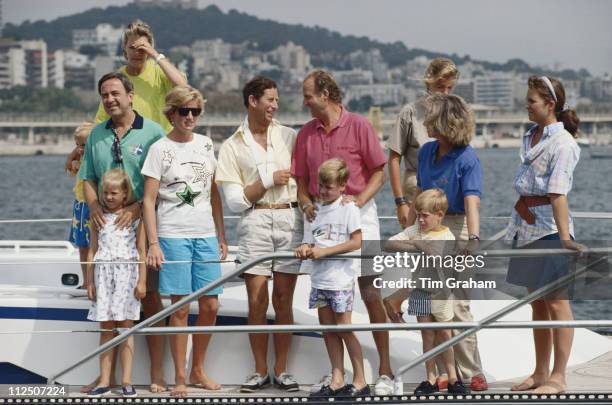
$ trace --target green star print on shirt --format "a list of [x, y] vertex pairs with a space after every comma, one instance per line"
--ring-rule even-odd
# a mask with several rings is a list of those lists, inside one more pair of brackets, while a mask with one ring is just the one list
[[181, 192], [177, 192], [176, 194], [178, 198], [183, 202], [177, 206], [181, 206], [184, 204], [188, 204], [192, 206], [193, 208], [194, 204], [194, 201], [197, 196], [201, 194], [201, 192], [195, 192], [190, 188], [188, 184], [186, 184], [185, 189]]

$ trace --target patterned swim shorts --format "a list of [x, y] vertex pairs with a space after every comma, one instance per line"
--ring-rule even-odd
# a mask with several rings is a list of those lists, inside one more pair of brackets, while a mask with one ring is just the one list
[[354, 289], [346, 290], [329, 290], [319, 289], [312, 287], [309, 299], [309, 309], [315, 309], [322, 308], [326, 306], [330, 306], [333, 312], [338, 313], [349, 312], [353, 309]]

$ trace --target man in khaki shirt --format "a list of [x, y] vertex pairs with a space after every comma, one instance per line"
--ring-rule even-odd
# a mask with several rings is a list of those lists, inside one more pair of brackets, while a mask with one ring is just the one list
[[[235, 133], [223, 143], [220, 149], [215, 179], [222, 188], [228, 207], [233, 211], [242, 214], [238, 228], [238, 258], [244, 262], [275, 251], [292, 251], [300, 244], [303, 236], [303, 218], [297, 204], [297, 186], [290, 173], [291, 157], [296, 138], [296, 130], [280, 125], [273, 117], [278, 107], [278, 93], [276, 83], [268, 78], [257, 76], [246, 84], [243, 90], [244, 103], [247, 110], [247, 117]], [[267, 323], [266, 315], [269, 303], [268, 281], [272, 276], [273, 282], [272, 298], [276, 324], [293, 324], [292, 302], [301, 262], [296, 259], [261, 263], [244, 273], [249, 305], [248, 325], [262, 325]], [[267, 363], [268, 334], [250, 334], [249, 338], [255, 362], [255, 371], [241, 387], [241, 392], [254, 392], [271, 384]], [[289, 391], [299, 391], [298, 383], [287, 371], [287, 362], [291, 339], [291, 333], [274, 334], [274, 341], [276, 357], [274, 369], [273, 382], [276, 387]]]

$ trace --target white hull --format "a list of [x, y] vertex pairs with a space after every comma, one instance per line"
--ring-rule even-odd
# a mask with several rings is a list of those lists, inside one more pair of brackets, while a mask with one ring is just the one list
[[[91, 352], [98, 346], [98, 333], [36, 333], [36, 331], [72, 331], [98, 329], [98, 324], [84, 320], [90, 305], [83, 292], [66, 288], [32, 287], [28, 288], [12, 286], [4, 283], [27, 285], [23, 279], [44, 281], [44, 285], [58, 287], [62, 283], [57, 281], [66, 272], [80, 274], [77, 252], [67, 251], [44, 256], [46, 260], [72, 260], [74, 264], [39, 267], [32, 266], [29, 275], [26, 271], [16, 272], [14, 266], [0, 265], [0, 349], [0, 363], [8, 362], [45, 378], [49, 377]], [[505, 380], [528, 374], [532, 371], [534, 359], [531, 330], [484, 330], [478, 334], [480, 353], [487, 378], [491, 381]], [[211, 377], [223, 384], [240, 384], [253, 369], [253, 362], [246, 334], [231, 333], [214, 335], [207, 354], [206, 367]], [[317, 334], [294, 335], [288, 370], [294, 374], [300, 383], [309, 384], [317, 382], [330, 368], [322, 338]], [[247, 314], [246, 293], [243, 283], [237, 282], [226, 286], [224, 292], [220, 297], [219, 324], [245, 323]], [[612, 340], [587, 330], [577, 329], [569, 366], [586, 362], [612, 350]], [[421, 353], [420, 333], [393, 331], [390, 343], [393, 369], [407, 363]], [[307, 276], [301, 276], [298, 281], [294, 301], [294, 315], [296, 324], [318, 325], [317, 312], [307, 308], [310, 281]], [[138, 335], [135, 346], [136, 350], [133, 380], [136, 384], [149, 384], [149, 366], [145, 338]], [[377, 378], [378, 358], [371, 332], [359, 332], [358, 336], [363, 348], [368, 382], [373, 382]], [[98, 375], [98, 362], [92, 360], [58, 379], [63, 384], [78, 385], [90, 382]], [[473, 301], [472, 309], [476, 319], [480, 319], [506, 305], [509, 301], [489, 301]], [[28, 255], [0, 254], [0, 262], [26, 261], [41, 260], [41, 251], [33, 251]], [[352, 323], [369, 323], [366, 312], [362, 302], [356, 297]], [[420, 366], [404, 375], [404, 382], [420, 382], [424, 376], [424, 367]], [[530, 308], [524, 307], [502, 320], [529, 320], [531, 315]], [[165, 375], [170, 383], [174, 374], [168, 345], [166, 350]], [[273, 352], [272, 343], [270, 338], [269, 367], [272, 370]], [[224, 266], [224, 273], [234, 268], [232, 264]], [[274, 319], [271, 304], [267, 319]], [[345, 354], [346, 368], [350, 371], [350, 362]], [[192, 313], [197, 312], [194, 304]], [[6, 332], [23, 332], [14, 334]]]

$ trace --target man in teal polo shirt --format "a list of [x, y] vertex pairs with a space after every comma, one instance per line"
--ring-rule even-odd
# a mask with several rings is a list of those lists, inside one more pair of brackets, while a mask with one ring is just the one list
[[[116, 221], [118, 226], [126, 227], [141, 216], [140, 204], [144, 191], [144, 180], [141, 172], [149, 147], [166, 134], [160, 125], [141, 116], [132, 109], [133, 85], [125, 74], [118, 72], [105, 74], [98, 82], [98, 89], [104, 109], [110, 116], [109, 120], [101, 123], [94, 128], [88, 138], [82, 163], [77, 177], [84, 180], [84, 193], [93, 224], [99, 228], [104, 224], [103, 210], [98, 197], [102, 192], [102, 178], [105, 173], [114, 168], [120, 168], [125, 171], [130, 179], [135, 200], [123, 209]], [[147, 294], [142, 300], [145, 318], [148, 318], [163, 308], [157, 288], [157, 272], [147, 271]], [[163, 355], [164, 337], [149, 335], [147, 341], [151, 358], [151, 381], [163, 380], [163, 375], [159, 375], [163, 369]]]
[[82, 164], [78, 174], [79, 178], [85, 180], [84, 191], [94, 224], [99, 227], [104, 223], [102, 216], [102, 208], [98, 200], [98, 196], [101, 191], [101, 178], [108, 171], [115, 168], [120, 168], [126, 172], [131, 181], [135, 199], [117, 221], [119, 225], [126, 226], [139, 216], [140, 210], [136, 202], [142, 199], [144, 188], [144, 181], [141, 170], [143, 164], [150, 145], [164, 136], [164, 131], [158, 124], [141, 116], [132, 109], [133, 85], [125, 75], [119, 72], [113, 72], [102, 77], [97, 85], [104, 109], [112, 118], [95, 126], [88, 138]]

